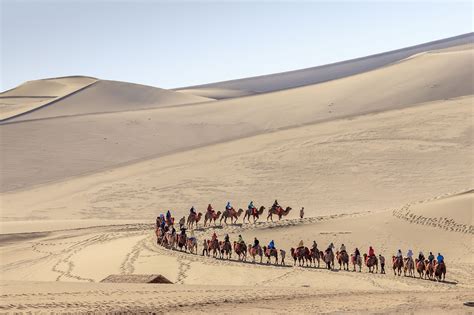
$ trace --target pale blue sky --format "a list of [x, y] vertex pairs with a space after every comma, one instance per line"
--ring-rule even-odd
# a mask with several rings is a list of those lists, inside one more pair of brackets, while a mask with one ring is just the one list
[[86, 75], [107, 79], [132, 82], [168, 88], [212, 82], [310, 67], [368, 55], [473, 31], [473, 8], [470, 2], [439, 1], [433, 2], [315, 2], [231, 2], [125, 1], [26, 1], [1, 0], [1, 75], [0, 90], [6, 90], [28, 80], [67, 75]]

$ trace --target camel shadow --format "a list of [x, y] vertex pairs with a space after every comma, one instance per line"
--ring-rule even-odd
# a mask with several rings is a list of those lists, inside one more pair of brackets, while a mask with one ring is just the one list
[[263, 261], [262, 262], [254, 261], [256, 262], [250, 261], [245, 261], [232, 258], [229, 259], [217, 257], [216, 259], [222, 261], [227, 261], [232, 262], [241, 263], [249, 265], [253, 265], [266, 266], [282, 268], [290, 268], [294, 267], [290, 265], [284, 265], [271, 263], [267, 263]]

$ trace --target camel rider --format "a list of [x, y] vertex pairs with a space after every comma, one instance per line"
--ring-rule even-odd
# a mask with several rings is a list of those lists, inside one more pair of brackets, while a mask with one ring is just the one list
[[413, 258], [412, 259], [413, 255], [413, 252], [410, 248], [407, 253], [407, 255], [408, 259], [412, 260]]
[[176, 235], [176, 228], [175, 230], [174, 226], [172, 226], [171, 230], [170, 230], [172, 235]]
[[181, 234], [182, 236], [186, 236], [186, 229], [187, 228], [183, 227], [181, 229]]
[[214, 210], [211, 205], [210, 203], [207, 208], [207, 211], [213, 215], [214, 214]]
[[360, 256], [360, 252], [358, 248], [356, 248], [354, 252], [355, 259], [356, 261], [358, 260]]
[[248, 206], [248, 210], [251, 211], [251, 212], [254, 216], [256, 213], [256, 209], [254, 205], [253, 206], [253, 201], [250, 201], [249, 205]]
[[328, 247], [327, 246], [326, 252], [332, 252], [335, 247], [333, 243], [331, 242]]
[[272, 206], [273, 209], [276, 209], [280, 207], [277, 200], [275, 198], [275, 200]]
[[166, 218], [167, 220], [171, 220], [171, 213], [169, 209], [166, 214]]
[[444, 257], [439, 253], [438, 252], [437, 260], [438, 264], [443, 263], [444, 263]]
[[231, 210], [232, 208], [230, 201], [228, 201], [226, 205], [226, 210]]
[[224, 240], [225, 243], [230, 243], [229, 236], [230, 235], [226, 234]]
[[275, 249], [274, 240], [271, 240], [268, 246], [268, 249]]
[[375, 252], [372, 246], [369, 246], [368, 256], [371, 257], [371, 256], [375, 256]]
[[435, 259], [435, 257], [431, 251], [428, 257], [429, 263], [432, 264]]
[[190, 215], [195, 216], [196, 214], [196, 212], [194, 206], [192, 206], [190, 210], [188, 211], [190, 211]]
[[346, 252], [347, 254], [346, 248], [344, 244], [343, 243], [340, 247], [340, 251], [341, 253]]
[[419, 253], [418, 259], [419, 261], [423, 261], [424, 263], [425, 257], [424, 255], [421, 250]]
[[212, 236], [211, 241], [213, 242], [217, 240], [217, 236], [215, 232], [214, 232]]
[[300, 249], [304, 247], [304, 243], [303, 240], [300, 240], [299, 245], [298, 243], [298, 248], [296, 249]]
[[315, 251], [317, 251], [318, 250], [316, 241], [313, 241], [312, 249]]
[[259, 245], [259, 241], [255, 236], [254, 241], [253, 248], [257, 248]]
[[240, 236], [239, 234], [237, 243], [241, 244], [242, 245], [246, 244], [245, 243], [241, 235]]

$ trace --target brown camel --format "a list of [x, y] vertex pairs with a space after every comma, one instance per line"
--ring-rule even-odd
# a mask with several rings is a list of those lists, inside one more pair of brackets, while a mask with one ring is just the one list
[[186, 243], [187, 243], [187, 239], [186, 235], [180, 234], [176, 236], [176, 242], [177, 248], [178, 246], [181, 252], [183, 248], [184, 246], [185, 251], [187, 250]]
[[[224, 223], [227, 224], [227, 218], [230, 218], [231, 222], [231, 224], [236, 223], [238, 219], [243, 212], [245, 210], [241, 209], [240, 209], [237, 211], [233, 208], [229, 209], [225, 209], [222, 214], [220, 220], [220, 224], [222, 224], [222, 220], [224, 219]], [[235, 223], [234, 221], [235, 219]]]
[[204, 226], [206, 226], [208, 221], [209, 221], [209, 226], [211, 222], [213, 222], [215, 226], [216, 222], [216, 220], [218, 220], [221, 214], [221, 211], [213, 212], [207, 211], [205, 215], [204, 222]]
[[438, 263], [436, 262], [435, 266], [434, 267], [434, 275], [436, 280], [439, 281], [445, 281], [446, 270], [446, 266], [444, 262]]
[[226, 259], [230, 259], [232, 254], [232, 247], [230, 242], [221, 242], [223, 241], [219, 242], [220, 256], [221, 260], [222, 259], [225, 257]]
[[262, 206], [257, 210], [256, 208], [252, 209], [248, 209], [246, 210], [243, 218], [243, 222], [245, 222], [246, 217], [247, 218], [249, 223], [250, 223], [250, 219], [251, 215], [253, 217], [253, 221], [254, 223], [258, 220], [260, 215], [262, 215], [266, 207]]
[[318, 264], [317, 268], [320, 268], [320, 262], [321, 256], [320, 251], [316, 248], [312, 248], [311, 250], [311, 254], [312, 260], [314, 263], [315, 268], [316, 266], [316, 260]]
[[342, 251], [342, 252], [337, 251], [336, 254], [336, 258], [340, 267], [340, 271], [342, 266], [343, 268], [344, 266], [344, 270], [349, 270], [349, 256], [346, 251]]
[[356, 270], [356, 266], [359, 266], [359, 272], [361, 272], [362, 260], [361, 256], [360, 255], [356, 257], [354, 254], [351, 254], [351, 262], [353, 265], [353, 272], [357, 271]]
[[404, 263], [404, 276], [407, 276], [407, 272], [409, 276], [415, 277], [415, 271], [414, 262], [412, 258], [408, 257], [406, 257]]
[[323, 259], [326, 264], [327, 269], [331, 270], [332, 269], [334, 268], [334, 255], [333, 251], [329, 249], [330, 250], [326, 250], [326, 251], [324, 254]]
[[430, 278], [428, 279], [432, 280], [434, 276], [434, 262], [430, 263], [431, 262], [427, 261], [425, 263], [426, 268], [425, 273], [425, 278]]
[[263, 252], [265, 256], [266, 258], [267, 256], [267, 264], [271, 263], [271, 257], [274, 257], [275, 259], [275, 265], [278, 264], [278, 253], [277, 249], [270, 249], [265, 246], [263, 246]]
[[247, 247], [245, 243], [237, 243], [235, 240], [234, 242], [234, 250], [238, 257], [238, 260], [246, 261], [247, 251]]
[[282, 207], [273, 208], [273, 207], [269, 209], [267, 218], [267, 222], [270, 218], [272, 222], [273, 220], [272, 216], [275, 215], [277, 215], [280, 221], [283, 216], [287, 216], [290, 212], [292, 209], [291, 207], [287, 207], [284, 211]]
[[397, 275], [397, 271], [398, 272], [398, 276], [401, 276], [402, 268], [404, 268], [404, 262], [402, 257], [400, 257], [392, 256], [392, 260], [393, 266], [394, 275]]
[[176, 240], [176, 234], [172, 234], [171, 231], [166, 233], [165, 234], [165, 235], [162, 242], [162, 245], [172, 249], [174, 249], [176, 244], [175, 242]]
[[375, 272], [374, 271], [375, 268], [377, 273], [378, 273], [378, 260], [376, 256], [367, 256], [367, 254], [364, 254], [364, 259], [365, 263], [368, 268], [370, 273], [371, 273]]
[[155, 229], [155, 234], [157, 238], [157, 244], [161, 244], [163, 236], [161, 228], [159, 228], [159, 227]]
[[257, 255], [260, 256], [260, 263], [262, 263], [263, 253], [262, 249], [259, 244], [257, 247], [252, 247], [249, 243], [248, 249], [249, 247], [249, 253], [252, 258], [254, 263], [255, 263], [255, 258]]
[[202, 214], [200, 211], [197, 215], [191, 214], [189, 214], [187, 220], [187, 224], [188, 228], [193, 228], [195, 224], [197, 229], [198, 226], [198, 223], [201, 219], [202, 218]]
[[187, 250], [191, 253], [197, 254], [198, 249], [197, 246], [197, 239], [194, 237], [189, 237], [186, 242], [186, 246]]
[[424, 260], [421, 260], [415, 259], [416, 271], [418, 272], [420, 279], [423, 278], [425, 269], [426, 269]]
[[219, 246], [219, 241], [216, 239], [212, 240], [209, 240], [207, 249], [208, 247], [209, 254], [212, 250], [212, 254], [215, 259], [218, 255], [220, 249]]

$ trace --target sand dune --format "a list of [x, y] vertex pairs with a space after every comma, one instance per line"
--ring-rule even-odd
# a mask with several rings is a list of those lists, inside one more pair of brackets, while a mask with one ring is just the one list
[[[458, 51], [422, 54], [391, 66], [358, 75], [311, 86], [260, 95], [171, 108], [58, 118], [2, 125], [5, 150], [3, 157], [2, 191], [21, 188], [115, 166], [135, 160], [157, 156], [191, 148], [277, 130], [370, 113], [401, 108], [435, 100], [455, 98], [473, 93], [472, 69], [473, 51], [462, 49]], [[56, 164], [45, 163], [54, 159]], [[68, 130], [66, 134], [57, 130]], [[32, 127], [36, 132], [30, 135]], [[37, 173], [32, 179], [30, 173]], [[22, 152], [27, 147], [28, 153]]]
[[115, 81], [99, 80], [77, 93], [68, 96], [54, 102], [55, 103], [29, 113], [9, 119], [8, 122], [47, 118], [52, 117], [79, 115], [97, 113], [116, 112], [120, 111], [157, 108], [167, 106], [178, 105], [211, 101], [212, 99], [141, 85]]
[[[441, 49], [468, 44], [472, 44], [474, 37], [474, 33], [470, 33], [454, 37], [392, 51], [332, 64], [293, 71], [254, 77], [220, 82], [180, 88], [181, 89], [192, 89], [194, 90], [214, 88], [223, 88], [237, 90], [250, 90], [258, 92], [270, 92], [274, 91], [319, 83], [361, 73], [379, 68], [399, 61], [416, 54], [428, 51]], [[208, 94], [211, 98], [213, 94]]]
[[191, 89], [193, 88], [188, 89], [178, 89], [174, 91], [183, 93], [201, 96], [206, 97], [210, 97], [214, 99], [223, 99], [240, 97], [253, 95], [257, 94], [256, 92], [243, 90], [239, 90], [223, 88], [203, 88]]
[[13, 89], [0, 93], [0, 122], [22, 114], [31, 111], [35, 110], [50, 103], [57, 101], [66, 96], [83, 89], [96, 82], [95, 78], [79, 76], [73, 76], [71, 77], [55, 78], [32, 81], [29, 81]]

